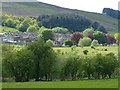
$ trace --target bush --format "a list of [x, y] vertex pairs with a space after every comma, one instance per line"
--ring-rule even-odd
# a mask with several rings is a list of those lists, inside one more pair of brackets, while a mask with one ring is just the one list
[[91, 46], [98, 46], [99, 44], [97, 40], [93, 40], [91, 44]]
[[68, 39], [69, 40], [65, 40], [64, 42], [65, 46], [67, 46], [71, 47], [73, 45], [73, 41], [72, 41]]
[[104, 51], [109, 51], [106, 49], [104, 49]]
[[37, 32], [37, 28], [34, 26], [29, 26], [27, 30], [27, 32]]
[[81, 46], [90, 46], [91, 45], [91, 41], [92, 41], [90, 38], [86, 37], [82, 38], [84, 39], [80, 39], [79, 44]]
[[49, 39], [49, 40], [46, 41], [47, 44], [51, 46], [53, 46], [54, 42], [53, 41]]
[[84, 50], [83, 52], [86, 56], [88, 54], [88, 50]]
[[5, 23], [6, 25], [7, 26], [13, 28], [17, 27], [16, 26], [16, 22], [15, 21], [11, 19], [7, 19]]

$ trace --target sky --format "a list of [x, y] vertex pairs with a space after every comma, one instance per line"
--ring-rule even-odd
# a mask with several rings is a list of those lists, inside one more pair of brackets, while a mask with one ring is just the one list
[[38, 0], [38, 1], [50, 4], [55, 5], [62, 7], [73, 9], [76, 9], [86, 11], [93, 12], [102, 13], [103, 8], [107, 7], [105, 8], [111, 8], [117, 10], [118, 10], [118, 3], [120, 0]]

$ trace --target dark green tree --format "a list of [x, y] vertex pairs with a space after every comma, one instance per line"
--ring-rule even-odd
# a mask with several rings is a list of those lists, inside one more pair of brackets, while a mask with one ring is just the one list
[[106, 39], [105, 34], [99, 31], [95, 31], [97, 32], [93, 32], [95, 33], [93, 34], [95, 39], [98, 40], [99, 43], [101, 44], [106, 43]]
[[64, 42], [65, 46], [69, 46], [70, 47], [74, 44], [73, 41], [68, 39], [69, 40], [65, 40]]
[[38, 37], [40, 38], [41, 37], [45, 42], [50, 39], [52, 40], [54, 35], [52, 31], [48, 29], [43, 29], [39, 31], [39, 33]]
[[9, 18], [8, 18], [5, 23], [5, 25], [9, 27], [14, 28], [16, 27], [16, 23], [13, 19]]
[[34, 55], [35, 59], [34, 60], [34, 65], [35, 65], [34, 69], [35, 73], [34, 71], [35, 75], [34, 73], [35, 76], [34, 77], [36, 81], [42, 80], [43, 77], [46, 76], [46, 80], [47, 78], [46, 74], [47, 75], [49, 75], [50, 76], [52, 68], [51, 70], [52, 66], [53, 68], [53, 63], [55, 62], [54, 59], [55, 61], [55, 56], [53, 55], [55, 55], [53, 50], [50, 45], [49, 45], [45, 43], [43, 42], [45, 41], [39, 40], [38, 42], [34, 42], [28, 45], [28, 49], [32, 51]]
[[31, 66], [33, 66], [33, 55], [31, 51], [26, 49], [27, 48], [23, 48], [18, 51], [12, 50], [12, 52], [6, 55], [3, 61], [3, 64], [5, 68], [4, 69], [8, 71], [10, 76], [13, 77], [15, 77], [15, 81], [18, 82], [29, 81], [30, 77], [32, 71]]
[[27, 32], [37, 32], [38, 31], [36, 27], [32, 25], [33, 26], [29, 26], [27, 29]]

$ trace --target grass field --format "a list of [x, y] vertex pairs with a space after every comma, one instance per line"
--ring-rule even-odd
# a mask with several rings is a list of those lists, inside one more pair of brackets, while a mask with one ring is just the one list
[[2, 86], [4, 88], [117, 88], [118, 86], [118, 79], [107, 79], [103, 80], [87, 80], [73, 81], [60, 81], [46, 82], [23, 82], [19, 83], [21, 82], [17, 83], [12, 83], [14, 82], [8, 83], [3, 83]]
[[[88, 50], [88, 52], [89, 50], [88, 55], [92, 56], [90, 55], [94, 55], [98, 53], [106, 54], [111, 52], [117, 55], [118, 53], [118, 47], [116, 46], [97, 46], [99, 47], [94, 47], [97, 49], [93, 49], [90, 47], [82, 47], [84, 48], [80, 47], [77, 47], [76, 50], [78, 51], [79, 55], [84, 55], [83, 52], [84, 50]], [[71, 48], [69, 47], [55, 47], [53, 48], [56, 52], [59, 48], [60, 51], [66, 53], [67, 51], [67, 53], [71, 52]], [[107, 51], [103, 51], [106, 49], [107, 49]]]
[[5, 32], [19, 32], [19, 30], [13, 28], [5, 27], [0, 27], [0, 33]]

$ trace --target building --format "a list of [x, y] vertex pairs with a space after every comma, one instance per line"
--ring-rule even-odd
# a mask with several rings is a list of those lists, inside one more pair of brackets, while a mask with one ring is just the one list
[[59, 33], [55, 33], [54, 36], [54, 40], [53, 38], [54, 42], [54, 46], [64, 46], [64, 41], [68, 39], [70, 39], [71, 34], [68, 33], [64, 34]]
[[2, 33], [1, 32], [0, 37], [2, 41], [2, 43], [9, 44], [25, 44], [25, 45], [29, 43], [30, 42], [37, 41], [38, 40], [37, 35], [36, 33], [32, 32], [26, 32], [22, 33], [18, 32], [4, 32], [6, 33]]

